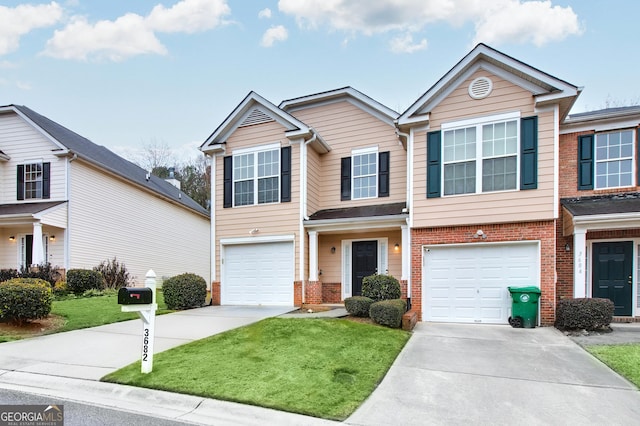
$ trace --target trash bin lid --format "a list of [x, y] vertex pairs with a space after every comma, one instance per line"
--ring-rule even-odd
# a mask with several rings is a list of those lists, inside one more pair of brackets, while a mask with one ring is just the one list
[[531, 286], [515, 287], [509, 286], [508, 289], [511, 293], [534, 293], [541, 294], [541, 290], [537, 287], [535, 286]]

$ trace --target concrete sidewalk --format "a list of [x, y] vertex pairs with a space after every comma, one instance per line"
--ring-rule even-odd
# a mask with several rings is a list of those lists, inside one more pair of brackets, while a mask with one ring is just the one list
[[409, 341], [382, 382], [369, 398], [346, 422], [355, 425], [386, 425], [390, 424], [419, 425], [515, 424], [524, 425], [623, 425], [636, 424], [640, 416], [640, 391], [589, 354], [555, 328], [515, 329], [507, 326], [419, 323]]

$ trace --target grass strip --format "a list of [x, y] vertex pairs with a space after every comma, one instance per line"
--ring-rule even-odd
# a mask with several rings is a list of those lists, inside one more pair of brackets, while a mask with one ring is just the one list
[[640, 388], [640, 344], [633, 344], [609, 345], [601, 345], [587, 346], [586, 349], [597, 358], [619, 374]]
[[408, 339], [410, 334], [401, 330], [337, 319], [306, 319], [272, 318], [181, 346], [155, 355], [152, 374], [140, 374], [140, 362], [134, 363], [101, 379], [107, 381], [249, 404], [331, 419], [342, 420], [349, 416], [371, 393], [384, 376]]

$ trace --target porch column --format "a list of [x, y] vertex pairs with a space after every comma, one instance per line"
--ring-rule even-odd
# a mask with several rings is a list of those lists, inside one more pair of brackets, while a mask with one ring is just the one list
[[401, 252], [402, 260], [402, 267], [401, 280], [408, 280], [409, 275], [410, 261], [410, 236], [409, 229], [408, 225], [403, 225], [401, 226], [402, 254]]
[[[45, 261], [44, 256], [44, 252], [42, 234], [42, 225], [39, 221], [33, 224], [33, 236], [32, 259], [32, 264], [37, 265], [43, 264]], [[29, 264], [25, 266], [30, 266]]]
[[313, 282], [318, 281], [318, 248], [317, 231], [308, 231], [309, 239], [309, 281]]
[[586, 297], [586, 282], [587, 284], [586, 275], [586, 229], [575, 228], [574, 231], [573, 245], [574, 259], [574, 280], [573, 287], [574, 285], [573, 294], [574, 298], [582, 298]]

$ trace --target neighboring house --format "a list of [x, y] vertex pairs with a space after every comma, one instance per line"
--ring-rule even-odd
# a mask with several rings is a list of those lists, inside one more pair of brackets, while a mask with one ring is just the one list
[[[568, 296], [596, 296], [585, 277], [585, 253], [612, 245], [585, 245], [584, 231], [601, 230], [601, 222], [591, 229], [574, 205], [585, 206], [563, 198], [578, 196], [576, 180], [588, 181], [587, 142], [580, 142], [582, 156], [578, 162], [578, 137], [568, 143], [565, 129], [576, 126], [577, 132], [594, 133], [612, 123], [589, 127], [592, 118], [567, 117], [581, 89], [480, 43], [401, 115], [349, 87], [284, 101], [278, 107], [252, 91], [201, 146], [201, 150], [212, 157], [212, 271], [214, 304], [288, 304], [336, 302], [361, 293], [362, 277], [374, 273], [388, 273], [400, 279], [403, 293], [422, 320], [477, 323], [507, 323], [512, 303], [507, 287], [536, 285], [541, 289], [540, 314], [542, 324], [553, 324], [557, 299]], [[616, 232], [625, 221], [620, 212], [600, 212], [614, 215]], [[594, 234], [593, 238], [617, 238], [607, 227], [607, 233]], [[635, 174], [636, 145], [631, 152], [631, 167]], [[581, 250], [564, 251], [567, 240]], [[636, 127], [620, 119], [614, 126]], [[566, 259], [575, 252], [577, 267]], [[608, 175], [624, 174], [609, 166]], [[634, 211], [635, 196], [625, 206]], [[636, 191], [624, 182], [622, 191]], [[613, 176], [604, 187], [613, 188]], [[577, 177], [578, 165], [586, 172]], [[567, 223], [573, 213], [573, 226]]]
[[152, 268], [159, 279], [187, 272], [193, 272], [208, 279], [210, 272], [209, 232], [210, 221], [208, 212], [176, 187], [115, 154], [24, 106], [10, 105], [0, 107], [0, 174], [2, 181], [0, 200], [0, 267], [18, 269], [47, 263], [64, 269], [85, 268], [90, 269], [103, 261], [115, 258], [125, 265], [137, 284], [142, 285], [147, 271]]

